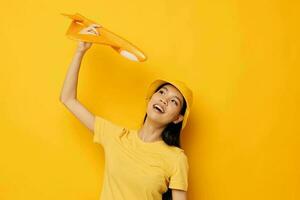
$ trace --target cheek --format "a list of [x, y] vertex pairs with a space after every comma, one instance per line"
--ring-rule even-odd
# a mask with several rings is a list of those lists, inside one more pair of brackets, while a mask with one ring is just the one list
[[176, 113], [180, 112], [180, 107], [176, 105], [172, 102], [170, 102], [169, 108], [171, 112], [172, 110], [172, 113]]
[[159, 99], [158, 100], [157, 96], [155, 96], [155, 93], [148, 102], [148, 107], [154, 104], [155, 101], [156, 103]]
[[175, 106], [170, 106], [168, 109], [168, 110], [167, 114], [168, 118], [172, 119], [177, 117], [180, 111], [179, 108], [178, 108]]
[[152, 108], [153, 103], [154, 103], [153, 99], [150, 99], [150, 100], [147, 105], [147, 111], [150, 111]]

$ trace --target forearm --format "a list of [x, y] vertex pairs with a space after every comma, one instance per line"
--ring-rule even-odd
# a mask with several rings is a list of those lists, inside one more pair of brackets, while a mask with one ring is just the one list
[[80, 51], [79, 49], [76, 49], [75, 53], [68, 70], [64, 81], [60, 96], [60, 101], [64, 102], [65, 101], [69, 99], [76, 99], [77, 97], [77, 91], [78, 77], [80, 69], [81, 62], [83, 57], [85, 53], [84, 51]]

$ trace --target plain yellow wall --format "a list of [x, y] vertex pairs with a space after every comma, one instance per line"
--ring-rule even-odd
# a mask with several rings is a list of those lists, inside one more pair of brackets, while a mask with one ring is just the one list
[[194, 103], [189, 122], [182, 136], [182, 143], [190, 162], [189, 186], [188, 197], [194, 200], [300, 200], [299, 122], [300, 106], [299, 59], [300, 45], [299, 34], [299, 1], [260, 1], [205, 1], [201, 0], [175, 1], [119, 1], [7, 1], [1, 3], [0, 22], [1, 57], [0, 86], [1, 95], [0, 102], [1, 131], [0, 146], [0, 200], [51, 200], [55, 199], [90, 200], [98, 199], [101, 191], [103, 170], [103, 149], [92, 141], [92, 135], [59, 101], [60, 91], [77, 43], [67, 38], [65, 33], [71, 21], [59, 13], [79, 13], [94, 20], [133, 43], [146, 52], [149, 59], [143, 63], [135, 63], [120, 56], [107, 46], [93, 45], [84, 57], [79, 75], [78, 98], [91, 112], [131, 128], [136, 127], [144, 114], [143, 101], [148, 84], [156, 78], [170, 77], [184, 80], [194, 91]]

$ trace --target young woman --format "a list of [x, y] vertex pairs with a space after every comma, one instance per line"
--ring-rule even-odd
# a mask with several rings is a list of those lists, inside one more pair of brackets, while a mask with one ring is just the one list
[[[157, 80], [152, 83], [148, 90], [145, 103], [146, 109], [146, 113], [144, 118], [140, 124], [140, 128], [136, 130], [123, 127], [90, 112], [84, 105], [80, 103], [76, 96], [79, 69], [83, 57], [86, 51], [91, 47], [92, 43], [79, 41], [77, 49], [66, 76], [59, 100], [94, 134], [93, 141], [102, 145], [105, 153], [105, 169], [103, 186], [101, 196], [101, 200], [158, 200], [162, 199], [187, 200], [188, 174], [189, 167], [188, 161], [183, 149], [180, 148], [180, 133], [186, 124], [192, 102], [192, 91], [182, 82], [174, 80]], [[102, 26], [94, 24], [81, 30], [81, 34], [90, 34], [99, 35], [96, 28]]]

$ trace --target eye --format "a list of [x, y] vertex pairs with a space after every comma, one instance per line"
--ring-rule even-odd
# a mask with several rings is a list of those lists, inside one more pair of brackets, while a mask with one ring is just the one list
[[175, 105], [179, 105], [178, 104], [173, 98], [172, 102], [175, 102]]
[[159, 93], [161, 93], [161, 94], [165, 92], [162, 90], [160, 90]]

